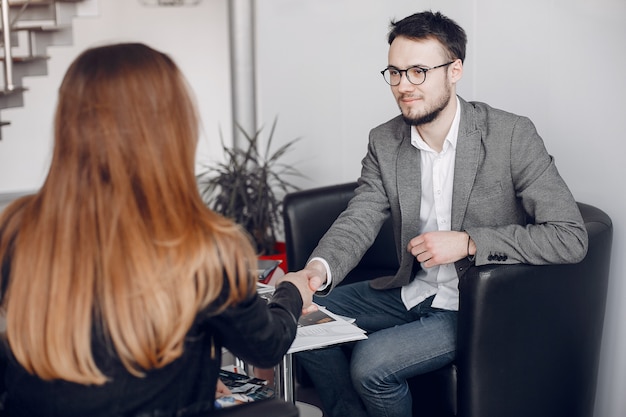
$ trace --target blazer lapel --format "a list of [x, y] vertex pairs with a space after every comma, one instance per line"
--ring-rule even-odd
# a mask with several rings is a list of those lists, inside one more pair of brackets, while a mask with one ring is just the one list
[[396, 275], [402, 281], [410, 278], [413, 274], [413, 268], [416, 260], [406, 252], [405, 248], [409, 240], [417, 235], [419, 230], [421, 198], [421, 167], [419, 151], [411, 144], [410, 135], [410, 127], [403, 130], [402, 142], [398, 148], [397, 161], [397, 184], [398, 202], [401, 215], [400, 236], [401, 241], [397, 243], [401, 253], [401, 260], [400, 267]]
[[403, 137], [401, 144], [398, 149], [397, 162], [397, 188], [399, 205], [402, 216], [402, 244], [407, 243], [409, 239], [416, 236], [419, 227], [420, 209], [421, 183], [421, 167], [419, 152], [410, 142], [410, 133], [406, 133]]
[[480, 159], [482, 138], [481, 132], [476, 128], [472, 106], [460, 98], [461, 108], [461, 117], [456, 152], [455, 162], [454, 183], [451, 219], [451, 226], [452, 230], [461, 230], [471, 190], [474, 183]]

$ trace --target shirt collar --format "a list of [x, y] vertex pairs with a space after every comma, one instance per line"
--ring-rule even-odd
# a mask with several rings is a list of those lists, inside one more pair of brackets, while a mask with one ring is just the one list
[[[456, 96], [457, 106], [455, 116], [444, 141], [442, 153], [446, 151], [451, 145], [453, 149], [456, 149], [457, 142], [460, 123], [460, 100]], [[422, 139], [416, 127], [411, 126], [411, 144], [418, 149], [425, 151], [434, 152], [432, 148]]]

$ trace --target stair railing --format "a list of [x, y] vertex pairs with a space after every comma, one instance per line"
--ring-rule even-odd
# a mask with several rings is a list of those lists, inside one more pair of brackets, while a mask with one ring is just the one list
[[11, 53], [11, 27], [9, 21], [9, 0], [1, 0], [1, 12], [4, 47], [4, 59], [3, 63], [4, 67], [4, 92], [10, 92], [14, 90], [15, 86], [13, 83], [13, 61]]

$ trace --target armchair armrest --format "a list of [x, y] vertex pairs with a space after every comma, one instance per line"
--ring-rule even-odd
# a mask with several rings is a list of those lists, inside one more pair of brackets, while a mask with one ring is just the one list
[[579, 204], [585, 220], [590, 240], [589, 251], [584, 260], [577, 264], [540, 266], [524, 265], [490, 265], [470, 268], [459, 284], [460, 296], [457, 361], [458, 369], [458, 397], [459, 415], [469, 417], [524, 416], [537, 415], [591, 416], [592, 414], [609, 271], [612, 230], [611, 222], [607, 215], [595, 207]]

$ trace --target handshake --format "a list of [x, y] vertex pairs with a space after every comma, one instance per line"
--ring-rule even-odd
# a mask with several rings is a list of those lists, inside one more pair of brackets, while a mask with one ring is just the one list
[[303, 303], [302, 315], [317, 311], [317, 306], [312, 303], [312, 296], [322, 285], [326, 283], [326, 276], [327, 274], [325, 266], [319, 261], [313, 260], [302, 270], [288, 273], [277, 280], [276, 285], [279, 285], [281, 282], [286, 281], [291, 283], [296, 286], [300, 293]]

